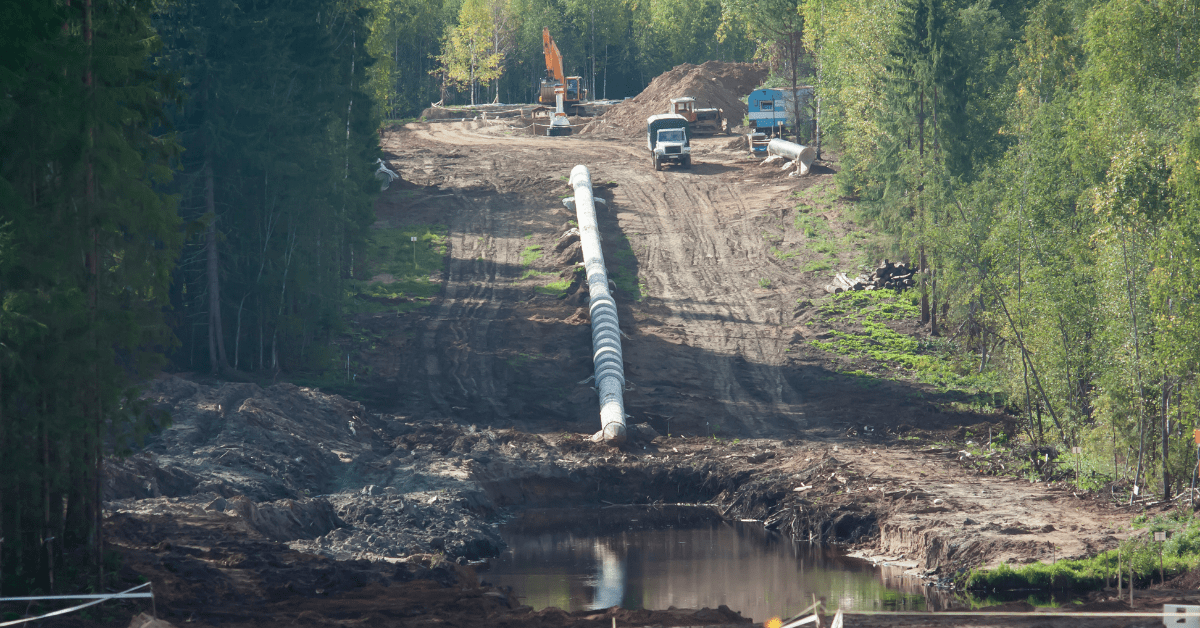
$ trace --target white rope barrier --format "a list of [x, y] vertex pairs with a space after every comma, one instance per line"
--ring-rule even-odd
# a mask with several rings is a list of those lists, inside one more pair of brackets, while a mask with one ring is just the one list
[[[1063, 618], [1158, 618], [1178, 620], [1178, 623], [1187, 623], [1183, 620], [1200, 620], [1200, 606], [1172, 604], [1164, 604], [1162, 611], [971, 611], [901, 611], [838, 609], [838, 615], [891, 616], [922, 617], [936, 618], [941, 617], [1009, 617], [1042, 618], [1058, 617]], [[822, 602], [817, 602], [781, 624], [781, 628], [797, 628], [804, 624], [818, 622], [819, 615], [829, 612]]]
[[72, 607], [54, 611], [35, 617], [28, 617], [1, 623], [0, 628], [6, 627], [66, 614], [86, 608], [113, 599], [147, 598], [154, 599], [152, 590], [142, 593], [133, 592], [152, 585], [148, 582], [119, 593], [78, 595], [22, 597], [0, 598], [0, 602], [82, 599], [92, 600]]

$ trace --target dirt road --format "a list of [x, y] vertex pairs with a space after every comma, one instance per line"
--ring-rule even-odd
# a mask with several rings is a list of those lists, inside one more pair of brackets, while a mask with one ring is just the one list
[[[615, 183], [604, 192], [612, 201], [601, 217], [606, 258], [615, 270], [626, 341], [627, 375], [632, 386], [627, 403], [633, 422], [647, 421], [662, 433], [715, 434], [733, 437], [787, 437], [835, 426], [822, 418], [823, 396], [809, 394], [804, 370], [791, 368], [796, 298], [814, 294], [817, 280], [794, 270], [799, 260], [781, 261], [771, 254], [763, 230], [779, 224], [790, 207], [788, 193], [822, 181], [787, 179], [732, 150], [722, 148], [731, 138], [698, 140], [695, 169], [653, 172], [644, 149], [625, 140], [507, 136], [459, 124], [414, 124], [384, 138], [390, 162], [413, 187], [380, 201], [380, 221], [448, 221], [451, 237], [444, 299], [425, 318], [419, 341], [394, 358], [411, 366], [392, 381], [430, 392], [418, 402], [393, 398], [397, 411], [434, 410], [477, 421], [481, 410], [494, 421], [552, 428], [560, 422], [582, 431], [593, 418], [590, 399], [575, 382], [586, 378], [590, 368], [586, 338], [565, 323], [579, 303], [560, 303], [532, 291], [532, 281], [522, 281], [521, 251], [538, 244], [547, 251], [572, 217], [558, 202], [569, 193], [565, 176], [577, 162], [590, 167], [595, 184]], [[520, 361], [523, 370], [533, 370], [540, 386], [525, 386], [525, 377], [507, 366], [524, 345], [535, 359]], [[533, 269], [561, 270], [541, 263]]]
[[[805, 339], [823, 336], [809, 303], [820, 296], [827, 273], [799, 271], [800, 264], [816, 255], [799, 244], [797, 254], [779, 255], [795, 243], [791, 226], [797, 202], [819, 190], [829, 197], [833, 170], [821, 167], [808, 177], [793, 178], [745, 154], [734, 137], [697, 139], [693, 168], [655, 172], [643, 147], [623, 138], [590, 135], [565, 138], [533, 137], [494, 123], [409, 124], [385, 137], [384, 148], [409, 187], [386, 193], [380, 203], [380, 221], [448, 221], [451, 230], [444, 298], [423, 319], [420, 339], [397, 358], [410, 367], [390, 385], [397, 390], [429, 390], [428, 396], [394, 400], [399, 413], [441, 412], [462, 422], [511, 422], [533, 431], [567, 430], [588, 433], [597, 429], [595, 396], [589, 387], [578, 383], [590, 374], [589, 344], [579, 299], [537, 294], [537, 278], [522, 279], [529, 269], [558, 272], [574, 262], [546, 256], [533, 264], [522, 264], [522, 253], [534, 245], [549, 253], [571, 217], [558, 200], [570, 194], [565, 175], [578, 162], [587, 165], [608, 206], [600, 214], [605, 256], [618, 287], [629, 390], [626, 403], [631, 423], [647, 422], [662, 434], [768, 440], [814, 443], [843, 464], [841, 485], [863, 495], [838, 500], [862, 506], [880, 499], [898, 504], [873, 510], [897, 515], [878, 523], [883, 534], [871, 551], [927, 568], [1084, 555], [1113, 545], [1118, 514], [1105, 514], [1070, 495], [1027, 482], [964, 473], [957, 449], [920, 452], [879, 443], [883, 435], [907, 424], [935, 432], [998, 418], [946, 411], [931, 388], [892, 380], [865, 390], [835, 358], [810, 348]], [[758, 513], [749, 498], [730, 506], [732, 513], [768, 519], [784, 507]], [[831, 209], [825, 219], [845, 232], [849, 220]], [[916, 490], [922, 499], [883, 497], [884, 493]], [[797, 461], [778, 470], [796, 472], [805, 466]]]
[[[955, 410], [954, 399], [911, 378], [863, 377], [867, 364], [813, 348], [811, 341], [831, 337], [830, 317], [821, 311], [830, 260], [845, 269], [874, 261], [833, 187], [830, 167], [797, 179], [746, 155], [727, 136], [696, 141], [693, 170], [654, 171], [640, 144], [616, 137], [535, 138], [500, 123], [413, 123], [382, 137], [389, 165], [402, 176], [377, 202], [378, 229], [434, 224], [445, 237], [445, 267], [427, 277], [440, 288], [426, 307], [408, 311], [366, 309], [354, 316], [344, 349], [351, 357], [346, 376], [362, 404], [308, 388], [163, 379], [149, 387], [151, 399], [176, 417], [173, 427], [152, 439], [145, 455], [112, 464], [110, 498], [112, 537], [135, 574], [157, 580], [175, 619], [203, 618], [235, 625], [308, 621], [332, 625], [374, 617], [383, 625], [423, 625], [437, 617], [455, 625], [609, 625], [614, 615], [625, 625], [697, 625], [733, 621], [718, 614], [644, 615], [618, 610], [595, 618], [534, 611], [456, 572], [457, 566], [495, 550], [495, 524], [514, 508], [594, 504], [711, 503], [727, 518], [750, 519], [794, 538], [842, 544], [864, 557], [907, 568], [907, 577], [945, 584], [964, 568], [1080, 556], [1113, 546], [1132, 515], [1091, 494], [989, 474], [1002, 468], [989, 436], [1009, 435], [1003, 417]], [[575, 217], [562, 206], [571, 167], [588, 165], [597, 194], [607, 201], [598, 218], [624, 335], [629, 423], [648, 423], [658, 434], [617, 451], [585, 439], [599, 428], [596, 393], [586, 381], [592, 370], [586, 288], [575, 270], [578, 246], [562, 238]], [[819, 250], [812, 232], [822, 231], [838, 250]], [[900, 320], [894, 327], [917, 338], [923, 330]]]

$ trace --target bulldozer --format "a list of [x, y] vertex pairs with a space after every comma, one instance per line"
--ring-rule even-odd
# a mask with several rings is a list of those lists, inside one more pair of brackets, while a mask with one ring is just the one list
[[582, 77], [578, 76], [564, 77], [562, 56], [547, 28], [543, 28], [543, 48], [546, 66], [546, 77], [541, 80], [538, 103], [542, 105], [557, 107], [559, 101], [555, 91], [561, 88], [563, 111], [568, 115], [581, 115], [583, 108], [580, 103], [587, 100], [587, 90], [581, 88]]
[[728, 123], [723, 114], [723, 110], [715, 108], [696, 108], [695, 97], [680, 97], [670, 99], [671, 106], [669, 113], [680, 115], [687, 119], [691, 125], [692, 133], [698, 135], [710, 135], [729, 132]]

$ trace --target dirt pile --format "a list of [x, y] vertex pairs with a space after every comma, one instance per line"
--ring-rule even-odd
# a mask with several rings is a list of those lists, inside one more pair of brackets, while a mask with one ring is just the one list
[[265, 389], [253, 384], [225, 383], [216, 388], [176, 377], [163, 377], [149, 384], [146, 397], [174, 418], [171, 427], [150, 438], [146, 450], [135, 457], [108, 462], [106, 496], [115, 511], [146, 517], [158, 515], [195, 516], [210, 515], [232, 519], [237, 529], [333, 558], [395, 557], [438, 551], [472, 560], [495, 553], [502, 543], [488, 520], [496, 514], [490, 500], [475, 487], [463, 465], [477, 440], [488, 442], [483, 434], [467, 435], [467, 428], [443, 430], [438, 426], [367, 412], [361, 404], [315, 390], [282, 383]]
[[579, 133], [608, 131], [625, 136], [638, 136], [644, 134], [647, 116], [668, 112], [671, 98], [690, 96], [696, 98], [698, 108], [720, 108], [732, 127], [740, 124], [747, 111], [743, 98], [767, 77], [767, 68], [756, 64], [709, 61], [701, 65], [682, 64], [655, 78], [638, 96], [613, 106], [601, 117], [585, 126]]

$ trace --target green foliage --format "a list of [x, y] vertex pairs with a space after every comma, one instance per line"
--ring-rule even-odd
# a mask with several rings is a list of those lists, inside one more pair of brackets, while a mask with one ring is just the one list
[[522, 250], [520, 257], [523, 266], [528, 266], [532, 264], [542, 257], [542, 247], [537, 245], [530, 245]]
[[433, 224], [428, 225], [407, 225], [395, 228], [379, 227], [372, 229], [367, 238], [364, 260], [362, 266], [364, 279], [349, 281], [349, 289], [354, 300], [350, 304], [352, 308], [373, 311], [383, 307], [390, 311], [405, 312], [425, 305], [441, 290], [441, 284], [429, 279], [441, 275], [446, 262], [448, 226]]
[[653, 77], [683, 62], [699, 64], [711, 59], [746, 61], [754, 55], [758, 43], [733, 5], [715, 0], [686, 1], [604, 2], [597, 0], [433, 0], [362, 0], [369, 10], [367, 50], [376, 60], [370, 69], [370, 90], [378, 104], [377, 119], [417, 116], [428, 103], [441, 101], [448, 105], [464, 102], [533, 102], [538, 96], [538, 79], [546, 75], [542, 43], [542, 27], [548, 28], [562, 54], [565, 74], [581, 76], [591, 98], [620, 98], [639, 94]]
[[538, 293], [554, 296], [562, 296], [569, 287], [572, 281], [565, 279], [557, 281], [551, 282], [543, 286], [539, 286], [535, 288]]
[[800, 250], [784, 251], [774, 246], [770, 248], [770, 251], [778, 260], [785, 261], [801, 254]]
[[[825, 130], [843, 148], [838, 179], [843, 195], [861, 197], [862, 215], [890, 236], [891, 257], [907, 257], [930, 269], [916, 277], [930, 314], [926, 332], [953, 334], [954, 341], [937, 349], [959, 365], [996, 384], [1029, 440], [1085, 446], [1085, 460], [1108, 460], [1107, 481], [1125, 478], [1172, 493], [1195, 465], [1195, 453], [1184, 438], [1200, 424], [1200, 278], [1195, 261], [1200, 245], [1200, 183], [1197, 119], [1200, 108], [1200, 24], [1182, 0], [1151, 3], [1123, 0], [1095, 4], [1050, 0], [997, 4], [929, 0], [811, 0], [804, 5], [807, 43], [814, 55]], [[830, 350], [911, 366], [932, 364], [869, 319], [825, 343]], [[810, 238], [820, 233], [802, 210], [795, 222]], [[1091, 485], [1105, 478], [1095, 465], [1078, 482]]]
[[503, 70], [502, 64], [504, 53], [500, 48], [504, 39], [494, 25], [493, 10], [504, 11], [504, 3], [481, 0], [464, 0], [460, 8], [457, 24], [447, 25], [442, 54], [437, 57], [441, 65], [441, 71], [449, 85], [467, 88], [470, 95], [470, 104], [476, 104], [478, 87], [499, 78]]
[[[1120, 543], [1118, 549], [1106, 551], [1090, 558], [1073, 560], [1060, 560], [1053, 564], [1039, 562], [1016, 568], [1004, 564], [992, 570], [972, 570], [962, 581], [969, 590], [985, 592], [1030, 589], [1053, 590], [1092, 590], [1099, 589], [1115, 581], [1119, 561], [1123, 580], [1128, 583], [1129, 569], [1132, 562], [1135, 586], [1144, 587], [1160, 579], [1160, 549], [1162, 572], [1168, 578], [1200, 567], [1200, 522], [1179, 511], [1169, 516], [1159, 515], [1150, 520], [1135, 520], [1135, 528], [1143, 528], [1145, 533]], [[1164, 531], [1169, 535], [1165, 542], [1153, 542], [1153, 532]]]
[[194, 370], [301, 370], [312, 367], [336, 330], [352, 279], [362, 279], [363, 242], [373, 218], [372, 199], [379, 186], [372, 174], [379, 147], [367, 97], [362, 92], [369, 63], [363, 44], [368, 32], [359, 3], [325, 0], [224, 4], [193, 0], [162, 3], [154, 22], [166, 45], [154, 62], [179, 77], [184, 97], [169, 115], [184, 148], [175, 165], [181, 172], [170, 189], [178, 198], [188, 228], [182, 263], [174, 272], [172, 300], [183, 345], [173, 357], [177, 367]]
[[50, 589], [50, 563], [58, 564], [57, 587], [76, 590], [109, 586], [95, 579], [103, 563], [99, 472], [103, 456], [128, 453], [147, 433], [167, 422], [139, 401], [135, 383], [163, 366], [162, 351], [176, 344], [166, 323], [171, 268], [179, 252], [181, 236], [175, 201], [161, 190], [171, 179], [170, 161], [180, 147], [164, 130], [163, 105], [177, 95], [149, 61], [161, 44], [151, 25], [152, 2], [140, 1], [73, 3], [35, 0], [6, 4], [0, 24], [0, 210], [0, 493], [1, 583], [5, 593]]
[[946, 389], [980, 390], [987, 387], [987, 382], [970, 373], [961, 362], [952, 345], [934, 340], [920, 340], [894, 330], [888, 323], [906, 321], [919, 317], [919, 309], [903, 296], [891, 290], [851, 291], [831, 295], [818, 309], [825, 322], [833, 327], [828, 333], [834, 337], [830, 340], [811, 340], [809, 345], [824, 351], [854, 358], [866, 358], [890, 369], [903, 369], [909, 371], [908, 377]]

